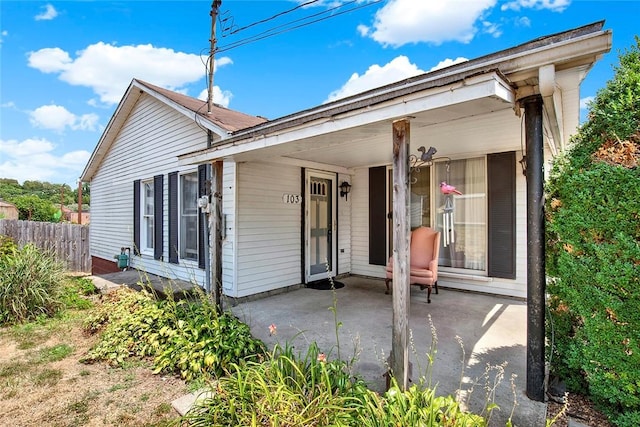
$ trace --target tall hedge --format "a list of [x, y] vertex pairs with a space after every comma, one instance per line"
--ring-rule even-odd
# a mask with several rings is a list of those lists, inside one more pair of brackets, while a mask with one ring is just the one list
[[550, 318], [547, 329], [552, 371], [565, 380], [570, 390], [588, 393], [604, 410], [618, 426], [640, 426], [640, 166], [640, 38], [636, 37], [635, 44], [621, 54], [613, 77], [591, 103], [588, 119], [573, 139], [568, 153], [554, 162], [547, 186], [547, 266]]

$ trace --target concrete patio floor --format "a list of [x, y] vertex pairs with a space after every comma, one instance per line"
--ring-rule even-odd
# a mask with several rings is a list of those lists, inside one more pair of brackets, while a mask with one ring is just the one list
[[[428, 356], [432, 343], [432, 329], [437, 337], [435, 357], [431, 369], [431, 384], [436, 386], [437, 395], [456, 395], [471, 410], [479, 414], [487, 400], [487, 388], [494, 390], [492, 399], [500, 408], [493, 411], [490, 426], [505, 426], [513, 408], [512, 424], [522, 427], [545, 426], [546, 404], [529, 400], [525, 395], [526, 381], [526, 303], [518, 299], [444, 289], [431, 297], [432, 303], [427, 305], [426, 292], [412, 285], [410, 301], [410, 325], [413, 347], [410, 351], [410, 359], [413, 365], [412, 381], [416, 381], [429, 369]], [[314, 341], [331, 358], [336, 358], [338, 353], [333, 310], [333, 292], [300, 287], [289, 291], [268, 296], [238, 301], [224, 300], [224, 309], [230, 309], [251, 328], [253, 334], [272, 348], [274, 344], [288, 342], [301, 352], [305, 352], [308, 345]], [[335, 291], [337, 306], [337, 321], [341, 323], [339, 330], [340, 354], [343, 360], [355, 359], [354, 372], [362, 377], [373, 391], [385, 391], [385, 361], [390, 353], [392, 329], [392, 295], [385, 295], [384, 280], [353, 276], [339, 279], [346, 286]], [[140, 280], [140, 274], [136, 270], [95, 277], [94, 281], [98, 287], [105, 288], [121, 285], [135, 286]], [[167, 282], [146, 274], [144, 280], [163, 290]], [[189, 288], [189, 283], [171, 283], [172, 287]], [[269, 335], [269, 327], [273, 323], [277, 328], [277, 334]], [[504, 378], [494, 387], [495, 377], [503, 372]]]
[[[410, 327], [413, 345], [410, 356], [413, 366], [412, 380], [416, 381], [429, 367], [427, 355], [432, 344], [432, 325], [437, 337], [435, 358], [431, 370], [431, 379], [439, 395], [458, 395], [476, 413], [482, 410], [486, 397], [486, 387], [493, 388], [494, 380], [503, 367], [504, 378], [495, 388], [494, 400], [500, 409], [494, 411], [491, 418], [491, 426], [504, 426], [517, 402], [512, 419], [514, 425], [524, 427], [545, 426], [546, 404], [529, 400], [526, 396], [526, 304], [523, 300], [444, 289], [431, 297], [432, 303], [427, 305], [426, 292], [412, 285], [410, 304]], [[385, 360], [390, 355], [392, 328], [392, 295], [385, 295], [384, 280], [351, 276], [339, 280], [346, 286], [335, 291], [337, 299], [337, 318], [342, 325], [339, 330], [340, 352], [344, 361], [356, 355], [355, 372], [362, 376], [373, 390], [381, 392], [385, 390]], [[337, 357], [334, 313], [329, 309], [333, 303], [333, 292], [301, 288], [292, 291], [250, 301], [241, 302], [230, 309], [251, 327], [253, 334], [271, 346], [277, 342], [284, 344], [287, 340], [303, 353], [308, 344], [315, 341], [321, 350], [333, 357]], [[276, 335], [270, 336], [269, 327], [273, 323], [277, 328]]]

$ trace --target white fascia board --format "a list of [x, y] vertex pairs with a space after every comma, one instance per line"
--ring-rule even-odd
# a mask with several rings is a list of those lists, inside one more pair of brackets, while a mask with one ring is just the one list
[[188, 154], [180, 157], [179, 161], [181, 165], [186, 165], [210, 161], [215, 159], [234, 156], [246, 152], [296, 141], [382, 121], [393, 120], [427, 111], [456, 105], [471, 101], [488, 98], [496, 99], [503, 103], [513, 105], [515, 98], [514, 91], [508, 82], [495, 72], [475, 76], [444, 86], [431, 89], [424, 92], [391, 100], [378, 105], [355, 110], [328, 118], [320, 119], [312, 123], [308, 123], [289, 129], [283, 129], [273, 134], [261, 135], [244, 140], [236, 140], [227, 144], [223, 143], [205, 151]]

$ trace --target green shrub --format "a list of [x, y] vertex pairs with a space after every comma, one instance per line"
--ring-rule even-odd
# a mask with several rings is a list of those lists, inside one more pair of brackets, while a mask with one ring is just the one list
[[229, 376], [221, 377], [212, 387], [209, 397], [198, 402], [187, 415], [184, 420], [191, 426], [266, 425], [307, 426], [349, 425], [353, 412], [364, 409], [363, 396], [370, 393], [363, 382], [352, 378], [345, 364], [339, 361], [326, 361], [314, 343], [304, 356], [294, 354], [291, 346], [276, 346], [265, 362], [250, 362], [243, 366], [235, 365], [234, 370]]
[[183, 419], [189, 426], [267, 425], [298, 426], [355, 426], [359, 427], [422, 426], [479, 427], [488, 425], [485, 418], [462, 410], [459, 403], [451, 396], [437, 398], [434, 389], [415, 384], [403, 392], [393, 380], [390, 389], [382, 396], [368, 389], [364, 382], [351, 374], [348, 363], [338, 360], [328, 361], [315, 343], [311, 343], [306, 354], [294, 354], [292, 346], [281, 347], [277, 345], [266, 361], [260, 363], [252, 362], [242, 366], [237, 366], [231, 375], [221, 378], [210, 387], [208, 396], [198, 401]]
[[86, 297], [100, 292], [91, 279], [84, 277], [68, 277], [61, 291], [61, 301], [65, 308], [84, 310], [93, 307], [93, 302]]
[[566, 380], [570, 389], [589, 393], [612, 418], [634, 420], [630, 425], [636, 425], [640, 406], [640, 276], [640, 117], [640, 39], [636, 39], [636, 45], [622, 55], [614, 77], [598, 94], [591, 106], [589, 119], [572, 141], [572, 147], [568, 154], [554, 162], [547, 188], [547, 272], [549, 276], [550, 312], [549, 339], [554, 345], [550, 352], [553, 371]]
[[177, 372], [187, 380], [221, 376], [234, 364], [241, 364], [246, 361], [261, 357], [265, 351], [263, 343], [252, 337], [249, 328], [230, 313], [219, 314], [212, 301], [202, 292], [198, 301], [159, 300], [145, 290], [137, 292], [127, 288], [122, 288], [107, 295], [108, 300], [87, 320], [86, 330], [91, 333], [101, 332], [100, 340], [82, 360], [86, 362], [105, 360], [115, 365], [123, 365], [130, 357], [153, 357], [155, 372]]
[[11, 237], [4, 235], [0, 235], [0, 257], [2, 257], [10, 254], [14, 252], [13, 251], [18, 249], [18, 248], [15, 242]]
[[42, 315], [51, 316], [60, 308], [59, 298], [64, 277], [64, 267], [49, 253], [29, 244], [20, 249], [13, 247], [0, 257], [0, 324], [18, 323], [34, 319]]

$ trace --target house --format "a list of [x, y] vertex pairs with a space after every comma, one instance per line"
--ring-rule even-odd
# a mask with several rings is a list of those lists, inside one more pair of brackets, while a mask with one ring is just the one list
[[[206, 103], [134, 78], [100, 139], [80, 179], [92, 186], [91, 250], [94, 272], [115, 270], [114, 256], [123, 247], [132, 247], [132, 266], [156, 275], [207, 283], [207, 220], [198, 203], [216, 181], [222, 191], [214, 196], [222, 211], [221, 252], [216, 256], [221, 262], [222, 287], [226, 296], [238, 298], [344, 274], [384, 278], [384, 266], [392, 252], [392, 122], [406, 118], [410, 128], [410, 153], [420, 157], [419, 147], [435, 147], [431, 161], [412, 171], [410, 200], [411, 226], [429, 225], [442, 231], [446, 213], [453, 213], [441, 249], [439, 286], [521, 297], [527, 297], [527, 180], [523, 172], [527, 141], [523, 114], [527, 100], [539, 100], [544, 162], [563, 151], [579, 123], [579, 85], [598, 58], [611, 49], [611, 34], [600, 22], [534, 40], [521, 45], [270, 121], [215, 106], [208, 115]], [[447, 181], [463, 193], [450, 197], [439, 192], [439, 183]], [[208, 165], [217, 164], [221, 176], [210, 176]]]
[[15, 220], [19, 219], [19, 211], [17, 207], [11, 203], [4, 201], [0, 199], [0, 219]]
[[62, 211], [62, 216], [64, 221], [76, 224], [81, 224], [85, 225], [89, 224], [90, 220], [90, 213], [85, 211], [84, 210], [81, 214], [63, 206]]

